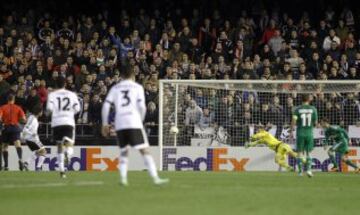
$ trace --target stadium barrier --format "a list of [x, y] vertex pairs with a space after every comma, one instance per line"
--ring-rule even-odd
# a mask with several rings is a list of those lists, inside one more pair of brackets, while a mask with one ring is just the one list
[[[162, 153], [163, 154], [162, 167], [163, 171], [278, 171], [279, 167], [274, 162], [274, 152], [265, 147], [256, 147], [248, 149], [240, 147], [164, 147]], [[68, 170], [83, 171], [116, 171], [118, 162], [118, 147], [114, 146], [76, 146], [74, 155], [71, 160]], [[313, 169], [316, 171], [327, 171], [331, 166], [326, 151], [321, 147], [316, 147], [312, 153], [313, 161]], [[47, 147], [48, 154], [43, 167], [45, 171], [52, 171], [57, 169], [56, 146]], [[130, 157], [129, 170], [144, 170], [143, 159], [137, 151], [131, 150]], [[10, 170], [17, 170], [17, 156], [14, 147], [9, 147], [9, 165]], [[350, 147], [349, 158], [360, 165], [360, 147]], [[160, 165], [160, 151], [159, 147], [150, 147], [150, 151], [154, 156], [156, 164]], [[30, 157], [30, 150], [24, 149], [24, 158]], [[353, 171], [346, 166], [342, 166], [343, 171]], [[289, 163], [294, 166], [295, 162], [293, 158], [289, 158]], [[33, 163], [30, 168], [33, 169], [34, 165]]]

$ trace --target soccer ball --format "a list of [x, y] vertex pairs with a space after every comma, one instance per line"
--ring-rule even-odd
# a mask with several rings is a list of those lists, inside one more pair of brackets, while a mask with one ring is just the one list
[[179, 129], [175, 126], [172, 126], [170, 129], [170, 133], [174, 134], [178, 134], [179, 133]]

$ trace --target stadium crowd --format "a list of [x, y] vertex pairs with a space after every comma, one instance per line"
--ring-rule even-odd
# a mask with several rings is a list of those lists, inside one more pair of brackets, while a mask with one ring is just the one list
[[[123, 10], [117, 15], [117, 20], [110, 20], [107, 11], [100, 11], [96, 16], [88, 16], [82, 13], [66, 16], [56, 16], [49, 12], [39, 13], [32, 9], [22, 14], [14, 11], [4, 16], [0, 28], [0, 90], [1, 104], [5, 103], [7, 95], [11, 93], [16, 95], [16, 103], [20, 105], [27, 111], [39, 104], [45, 105], [48, 93], [56, 88], [56, 78], [64, 75], [67, 80], [67, 88], [78, 93], [81, 98], [82, 111], [78, 117], [78, 123], [99, 126], [101, 122], [101, 111], [102, 103], [110, 87], [119, 81], [122, 69], [131, 69], [136, 73], [137, 81], [145, 87], [148, 113], [145, 121], [149, 134], [157, 134], [158, 114], [158, 79], [235, 79], [246, 80], [251, 79], [274, 80], [358, 80], [360, 73], [359, 33], [356, 29], [358, 22], [357, 18], [350, 8], [346, 7], [338, 14], [329, 6], [323, 13], [321, 19], [314, 19], [306, 12], [298, 19], [276, 8], [240, 11], [237, 17], [230, 17], [225, 13], [215, 9], [209, 14], [203, 14], [200, 9], [192, 9], [191, 16], [184, 16], [182, 8], [175, 9], [170, 17], [157, 9], [152, 11], [140, 9], [133, 13]], [[186, 90], [186, 104], [183, 104], [184, 120], [185, 125], [223, 123], [232, 124], [261, 123], [284, 124], [279, 119], [289, 120], [292, 108], [298, 104], [298, 98], [292, 94], [284, 96], [275, 95], [263, 97], [257, 94], [232, 91], [222, 93], [200, 90]], [[334, 124], [349, 125], [356, 124], [359, 119], [359, 94], [340, 94], [334, 93], [330, 95], [317, 94], [314, 101], [319, 110], [319, 116], [328, 116]], [[262, 123], [252, 115], [261, 116]]]

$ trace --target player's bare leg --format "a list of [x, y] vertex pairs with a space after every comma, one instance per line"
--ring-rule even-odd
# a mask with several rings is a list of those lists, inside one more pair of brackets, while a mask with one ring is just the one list
[[33, 162], [38, 158], [38, 161], [36, 165], [35, 166], [35, 170], [39, 171], [40, 170], [42, 169], [42, 166], [44, 162], [46, 153], [46, 149], [43, 147], [36, 151], [28, 158], [26, 162], [24, 162], [24, 169], [28, 171], [29, 169], [29, 164]]
[[21, 142], [18, 140], [17, 139], [14, 143], [14, 147], [15, 146], [18, 158], [19, 162], [18, 160], [19, 166], [19, 170], [22, 171], [23, 169], [22, 153], [22, 149]]
[[342, 156], [341, 160], [346, 164], [349, 166], [352, 166], [350, 167], [354, 168], [354, 170], [358, 173], [360, 173], [360, 170], [358, 166], [350, 160], [347, 158], [343, 156]]
[[65, 160], [64, 149], [62, 142], [58, 142], [57, 144], [58, 148], [58, 165], [61, 179], [62, 178], [66, 178], [65, 170], [65, 166], [64, 161]]
[[120, 149], [119, 164], [120, 182], [121, 185], [124, 186], [128, 186], [127, 171], [128, 173], [128, 161], [129, 163], [128, 156], [128, 149], [126, 148], [122, 149]]
[[152, 177], [153, 181], [156, 185], [160, 185], [165, 184], [169, 182], [169, 179], [161, 179], [158, 175], [157, 168], [156, 170], [156, 165], [153, 158], [150, 154], [146, 148], [142, 148], [144, 149], [139, 149], [139, 150], [142, 155], [144, 159], [145, 164], [151, 177]]

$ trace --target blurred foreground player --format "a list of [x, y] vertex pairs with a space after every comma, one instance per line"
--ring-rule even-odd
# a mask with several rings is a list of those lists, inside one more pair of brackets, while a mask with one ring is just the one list
[[66, 83], [65, 77], [59, 76], [57, 80], [57, 87], [59, 88], [52, 92], [48, 95], [47, 106], [47, 110], [51, 115], [51, 126], [53, 130], [53, 138], [58, 147], [58, 163], [60, 175], [61, 178], [66, 178], [65, 168], [70, 160], [70, 157], [73, 153], [73, 146], [75, 143], [75, 116], [80, 110], [80, 106], [78, 98], [76, 94], [70, 91], [65, 89]]
[[358, 166], [350, 160], [344, 156], [347, 155], [349, 151], [349, 145], [350, 141], [347, 133], [343, 128], [335, 126], [331, 126], [329, 123], [328, 119], [323, 119], [321, 122], [322, 128], [323, 126], [325, 136], [325, 140], [324, 142], [326, 146], [331, 144], [332, 141], [333, 145], [329, 148], [328, 153], [330, 160], [334, 167], [330, 170], [333, 171], [339, 171], [339, 165], [336, 160], [336, 154], [337, 152], [340, 156], [340, 160], [344, 162], [346, 164], [354, 168], [356, 172], [360, 172]]
[[42, 108], [39, 106], [32, 108], [32, 114], [29, 116], [21, 134], [21, 138], [24, 143], [26, 143], [29, 148], [33, 153], [24, 163], [24, 169], [28, 171], [29, 170], [29, 166], [32, 162], [36, 163], [36, 159], [38, 159], [38, 161], [34, 169], [38, 171], [42, 169], [42, 166], [44, 162], [46, 153], [46, 149], [45, 148], [41, 142], [38, 134], [38, 130], [39, 124], [38, 119], [42, 114]]
[[290, 167], [286, 161], [287, 159], [287, 155], [289, 155], [295, 158], [298, 158], [298, 154], [292, 150], [290, 146], [274, 137], [273, 135], [265, 130], [264, 127], [260, 127], [259, 131], [255, 134], [250, 137], [251, 141], [250, 143], [245, 145], [245, 149], [256, 145], [263, 144], [264, 144], [274, 151], [275, 151], [276, 155], [275, 156], [275, 163], [279, 164], [282, 167], [289, 171], [294, 171], [294, 170], [291, 166]]
[[123, 80], [119, 83], [113, 86], [109, 92], [103, 105], [102, 112], [102, 133], [105, 138], [109, 135], [109, 124], [108, 122], [111, 105], [114, 105], [115, 111], [115, 127], [117, 135], [119, 147], [120, 147], [119, 166], [121, 179], [120, 181], [121, 185], [127, 186], [128, 184], [127, 176], [128, 166], [128, 147], [130, 146], [139, 150], [143, 157], [146, 166], [155, 184], [158, 185], [168, 183], [169, 179], [161, 179], [158, 174], [154, 160], [148, 151], [149, 145], [147, 137], [144, 128], [143, 123], [146, 113], [146, 109], [144, 91], [143, 87], [135, 82], [135, 76], [131, 70], [127, 69], [122, 73]]
[[21, 129], [18, 123], [26, 123], [26, 118], [24, 112], [21, 107], [15, 104], [15, 96], [12, 94], [10, 94], [7, 99], [8, 103], [0, 107], [0, 118], [2, 122], [4, 127], [2, 133], [2, 152], [4, 160], [4, 170], [8, 170], [8, 145], [13, 143], [16, 149], [19, 161], [18, 160], [19, 166], [19, 170], [23, 171], [22, 150], [20, 138]]

